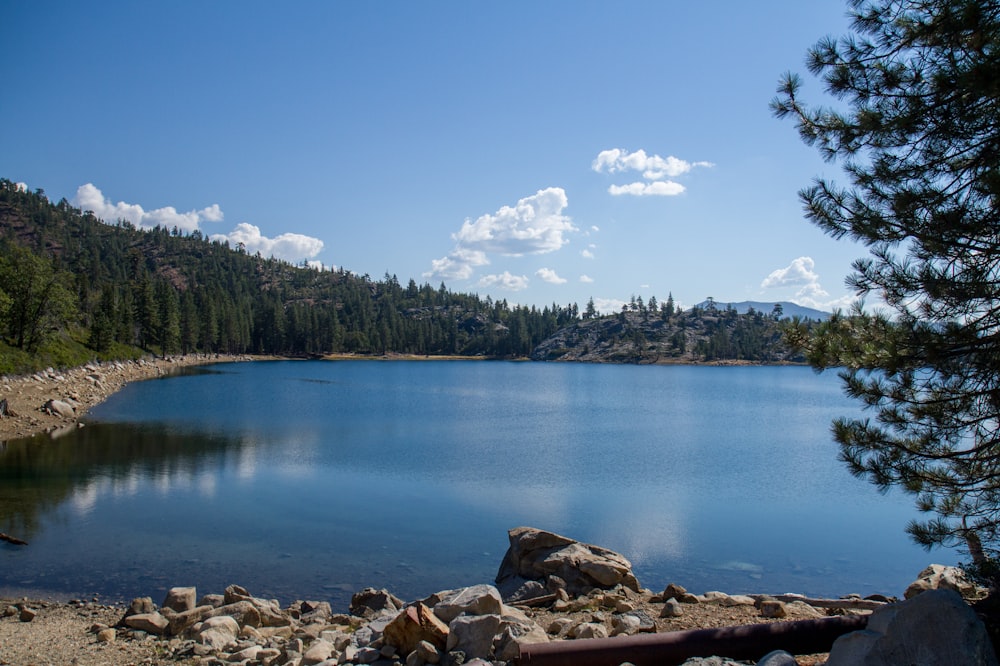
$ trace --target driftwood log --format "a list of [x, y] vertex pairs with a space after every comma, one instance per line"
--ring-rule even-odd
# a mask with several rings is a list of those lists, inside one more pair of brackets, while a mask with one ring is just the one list
[[0, 541], [4, 541], [10, 543], [14, 545], [28, 545], [27, 542], [17, 538], [9, 535], [5, 533], [0, 532]]

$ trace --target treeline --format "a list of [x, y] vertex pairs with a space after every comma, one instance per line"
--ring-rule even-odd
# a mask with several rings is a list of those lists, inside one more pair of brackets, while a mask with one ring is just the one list
[[159, 354], [207, 352], [301, 355], [344, 352], [368, 354], [470, 355], [506, 358], [527, 356], [540, 341], [579, 318], [577, 305], [530, 307], [459, 293], [410, 280], [404, 287], [393, 274], [378, 281], [343, 270], [322, 271], [230, 248], [226, 242], [212, 241], [198, 231], [185, 234], [176, 229], [139, 230], [125, 220], [109, 225], [63, 200], [53, 205], [40, 189], [29, 193], [7, 179], [0, 180], [0, 332], [8, 345], [31, 353], [58, 336], [71, 337], [101, 356], [121, 356], [129, 347]]

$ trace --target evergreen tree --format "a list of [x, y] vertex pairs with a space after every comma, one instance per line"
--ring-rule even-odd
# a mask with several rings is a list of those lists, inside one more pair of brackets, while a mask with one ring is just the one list
[[0, 257], [0, 283], [3, 287], [3, 296], [0, 300], [4, 317], [0, 323], [14, 346], [33, 353], [49, 337], [65, 327], [76, 315], [72, 294], [66, 286], [66, 276], [56, 271], [51, 262], [34, 254], [28, 250], [17, 246], [7, 246]]
[[850, 470], [885, 490], [895, 485], [916, 496], [917, 507], [931, 516], [908, 526], [909, 533], [924, 546], [957, 544], [966, 547], [977, 564], [996, 552], [1000, 534], [1000, 238], [1000, 7], [991, 0], [850, 0], [853, 33], [842, 39], [826, 38], [810, 50], [808, 66], [837, 101], [836, 107], [808, 108], [800, 99], [800, 79], [787, 74], [772, 105], [777, 116], [795, 118], [801, 137], [830, 161], [841, 163], [850, 182], [844, 187], [822, 178], [800, 193], [809, 219], [835, 238], [847, 237], [867, 245], [871, 256], [856, 261], [849, 283], [861, 298], [874, 293], [890, 308], [890, 314], [866, 314], [858, 305], [850, 315], [836, 315], [811, 338], [793, 329], [790, 339], [805, 348], [809, 361], [817, 368], [841, 367], [847, 393], [874, 413], [874, 418], [840, 418], [833, 433]]

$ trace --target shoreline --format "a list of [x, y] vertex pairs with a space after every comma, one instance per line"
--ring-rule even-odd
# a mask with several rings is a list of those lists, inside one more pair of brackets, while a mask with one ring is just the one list
[[275, 357], [241, 355], [190, 354], [184, 355], [122, 361], [95, 362], [65, 370], [46, 369], [30, 375], [0, 377], [0, 400], [6, 400], [8, 413], [0, 417], [0, 443], [18, 439], [27, 439], [47, 435], [54, 438], [67, 430], [83, 426], [81, 421], [92, 408], [100, 404], [130, 383], [165, 376], [182, 368], [228, 362], [247, 362], [255, 360], [268, 360]]

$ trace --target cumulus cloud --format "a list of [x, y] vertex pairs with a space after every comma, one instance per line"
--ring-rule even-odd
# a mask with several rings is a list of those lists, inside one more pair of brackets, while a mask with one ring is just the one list
[[803, 306], [827, 310], [846, 307], [850, 304], [851, 298], [847, 296], [831, 300], [829, 293], [821, 286], [819, 274], [815, 271], [815, 262], [811, 257], [803, 256], [795, 259], [788, 266], [774, 270], [761, 282], [761, 289], [798, 288], [791, 300], [796, 303]]
[[318, 239], [295, 233], [285, 233], [273, 238], [269, 238], [263, 235], [259, 227], [248, 223], [239, 223], [236, 228], [227, 234], [217, 234], [211, 236], [211, 240], [228, 241], [230, 245], [243, 246], [249, 254], [259, 253], [264, 256], [276, 258], [294, 262], [299, 259], [315, 257], [323, 248], [324, 242]]
[[625, 195], [642, 196], [673, 196], [683, 193], [686, 189], [682, 184], [672, 181], [659, 181], [650, 183], [636, 182], [625, 185], [610, 185], [607, 192], [615, 196]]
[[687, 173], [697, 167], [713, 167], [713, 163], [704, 161], [690, 162], [671, 156], [664, 158], [658, 155], [648, 155], [643, 149], [633, 152], [616, 148], [601, 151], [591, 165], [595, 172], [612, 174], [630, 171], [640, 172], [645, 182], [639, 181], [624, 185], [611, 185], [608, 189], [609, 193], [615, 196], [623, 195], [642, 196], [674, 196], [683, 193], [686, 188], [678, 182], [668, 179], [678, 177]]
[[581, 251], [581, 256], [587, 259], [594, 259], [595, 257], [593, 252], [590, 248], [586, 248]]
[[569, 242], [567, 235], [578, 230], [570, 218], [562, 213], [569, 203], [563, 188], [551, 187], [519, 200], [514, 206], [503, 206], [493, 214], [485, 214], [474, 220], [466, 219], [461, 228], [451, 236], [457, 245], [447, 256], [432, 261], [431, 271], [424, 273], [425, 277], [468, 279], [477, 267], [489, 264], [489, 255], [517, 256], [555, 252]]
[[[224, 214], [217, 203], [199, 210], [179, 212], [172, 205], [147, 211], [140, 205], [120, 201], [116, 203], [105, 197], [101, 190], [92, 184], [88, 183], [78, 188], [74, 203], [82, 209], [92, 211], [98, 218], [108, 221], [127, 220], [137, 227], [145, 229], [160, 227], [170, 229], [177, 228], [186, 232], [198, 230], [201, 223], [224, 221]], [[238, 224], [229, 234], [213, 234], [210, 240], [227, 241], [233, 246], [242, 245], [250, 255], [259, 252], [263, 255], [293, 262], [314, 257], [323, 249], [324, 243], [319, 239], [295, 233], [286, 233], [273, 238], [264, 237], [259, 227], [245, 222]]]
[[761, 283], [761, 288], [765, 289], [779, 287], [818, 284], [819, 276], [815, 271], [815, 262], [811, 257], [803, 256], [793, 260], [789, 266], [772, 271]]
[[541, 268], [534, 274], [544, 281], [551, 284], [563, 284], [567, 282], [566, 278], [559, 277], [555, 270], [548, 268]]
[[79, 187], [75, 199], [75, 204], [83, 210], [92, 211], [96, 217], [111, 222], [119, 220], [127, 220], [137, 227], [145, 229], [160, 227], [171, 229], [175, 227], [183, 231], [190, 232], [198, 229], [201, 222], [221, 222], [224, 216], [217, 203], [202, 209], [179, 213], [172, 205], [147, 211], [140, 204], [131, 204], [121, 201], [113, 204], [94, 184], [88, 183]]
[[581, 274], [578, 280], [582, 283], [593, 283], [594, 279], [585, 274]]
[[440, 259], [432, 260], [432, 270], [424, 275], [428, 277], [438, 277], [448, 279], [467, 279], [471, 277], [476, 267], [490, 264], [485, 252], [472, 250], [460, 247], [456, 247], [449, 255]]
[[529, 279], [525, 276], [518, 276], [512, 275], [509, 271], [505, 271], [501, 274], [485, 275], [479, 281], [479, 286], [486, 287], [497, 287], [512, 291], [520, 291], [528, 287]]

